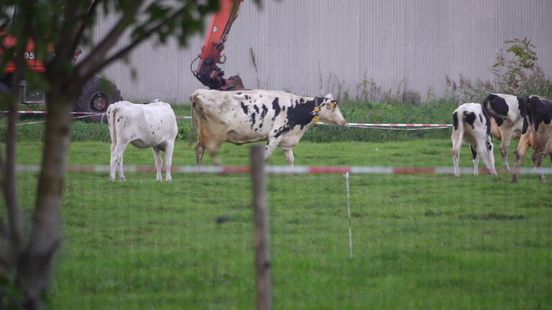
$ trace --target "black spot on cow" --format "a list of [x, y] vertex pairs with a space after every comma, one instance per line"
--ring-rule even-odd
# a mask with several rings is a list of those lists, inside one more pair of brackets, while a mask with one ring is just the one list
[[484, 103], [484, 107], [490, 111], [492, 111], [492, 115], [506, 117], [509, 110], [509, 108], [504, 98], [500, 96], [493, 94], [489, 94]]
[[300, 103], [305, 103], [305, 99], [304, 98], [300, 98], [299, 102], [300, 100]]
[[152, 131], [152, 135], [156, 134], [155, 133], [155, 131]]
[[454, 112], [452, 116], [453, 120], [453, 124], [454, 130], [457, 130], [458, 128], [458, 119], [457, 112]]
[[259, 107], [255, 105], [254, 108], [255, 112], [258, 113], [260, 112]]
[[[489, 135], [491, 134], [491, 126], [490, 117], [488, 113], [485, 109], [482, 109], [483, 115], [485, 119], [485, 121], [481, 120], [482, 123], [485, 124], [486, 128], [486, 132], [488, 136]], [[480, 117], [481, 119], [481, 114]]]
[[248, 100], [251, 98], [250, 96], [246, 95], [245, 94], [245, 99]]
[[486, 142], [487, 148], [489, 151], [492, 151], [493, 147], [492, 143], [488, 141]]
[[464, 114], [464, 121], [469, 124], [472, 128], [473, 129], [475, 129], [474, 125], [476, 118], [476, 116], [474, 112], [469, 112], [465, 111]]
[[472, 154], [472, 160], [475, 160], [477, 157], [477, 153], [475, 149], [474, 149], [472, 145], [470, 145], [470, 149]]
[[483, 119], [481, 114], [479, 114], [479, 119], [482, 124], [484, 123]]
[[315, 100], [309, 100], [302, 104], [295, 105], [288, 108], [286, 123], [275, 131], [274, 137], [276, 138], [292, 130], [296, 126], [300, 126], [301, 130], [307, 125], [312, 122], [314, 117], [313, 113], [314, 109], [317, 105]]
[[263, 104], [261, 108], [262, 112], [261, 110], [261, 117], [263, 118], [267, 115], [268, 111], [268, 110], [267, 106]]
[[244, 114], [248, 114], [248, 107], [242, 102], [240, 102], [240, 105], [244, 113]]
[[521, 117], [525, 117], [527, 114], [527, 97], [517, 97], [518, 102], [518, 106], [519, 112]]
[[281, 109], [279, 103], [279, 98], [277, 97], [273, 100], [272, 104], [272, 108], [274, 111], [274, 115], [272, 119], [273, 121], [279, 114]]
[[542, 123], [551, 124], [552, 120], [552, 102], [547, 100], [541, 99], [535, 96], [530, 96], [527, 103], [528, 116], [533, 123], [535, 131], [537, 131], [539, 127]]
[[316, 106], [319, 106], [323, 104], [326, 99], [322, 97], [315, 97], [314, 100], [316, 104]]
[[315, 100], [310, 100], [305, 103], [297, 105], [288, 109], [288, 125], [292, 128], [295, 126], [301, 126], [301, 129], [312, 121], [314, 116], [312, 112], [313, 112], [316, 106]]
[[241, 95], [243, 93], [241, 92], [237, 92], [237, 95]]
[[251, 127], [252, 128], [253, 128], [256, 122], [256, 113], [251, 113], [249, 117], [250, 117]]

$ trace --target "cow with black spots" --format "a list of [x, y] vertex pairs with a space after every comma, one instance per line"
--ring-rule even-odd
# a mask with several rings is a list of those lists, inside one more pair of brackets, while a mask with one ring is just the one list
[[522, 160], [530, 147], [534, 150], [532, 158], [539, 180], [544, 183], [544, 175], [541, 168], [543, 156], [550, 155], [552, 160], [552, 103], [550, 100], [534, 95], [528, 97], [522, 131], [522, 135], [515, 153], [514, 170], [512, 178], [512, 182], [518, 182], [519, 168]]
[[265, 160], [269, 159], [276, 147], [282, 148], [287, 161], [290, 166], [294, 166], [294, 157], [292, 149], [298, 143], [305, 132], [319, 120], [329, 124], [342, 125], [346, 124], [336, 100], [330, 95], [323, 97], [304, 97], [281, 91], [261, 90], [221, 91], [216, 90], [198, 89], [191, 96], [193, 122], [198, 132], [198, 140], [196, 146], [196, 160], [198, 165], [202, 164], [204, 153], [206, 149], [215, 163], [220, 164], [218, 151], [223, 142], [228, 142], [239, 145], [259, 141], [266, 141], [265, 154]]
[[490, 93], [483, 102], [483, 109], [491, 116], [491, 132], [493, 136], [501, 141], [500, 146], [500, 153], [506, 170], [509, 171], [510, 167], [508, 157], [508, 150], [512, 139], [521, 137], [522, 132], [523, 120], [526, 114], [525, 112], [526, 108], [525, 107], [527, 99], [526, 97], [519, 97], [513, 95]]
[[482, 159], [485, 165], [487, 172], [496, 175], [495, 163], [493, 151], [493, 146], [490, 133], [491, 129], [490, 119], [487, 113], [484, 111], [479, 103], [464, 103], [454, 110], [452, 115], [453, 123], [453, 131], [451, 136], [452, 144], [452, 157], [455, 176], [460, 176], [459, 163], [459, 159], [460, 149], [464, 140], [469, 144], [472, 153], [473, 169], [473, 174], [476, 175], [479, 173], [479, 160]]

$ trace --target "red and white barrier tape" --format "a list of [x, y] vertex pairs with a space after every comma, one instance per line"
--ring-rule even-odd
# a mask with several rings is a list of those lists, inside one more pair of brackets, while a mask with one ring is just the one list
[[[19, 111], [16, 113], [23, 115], [46, 115], [48, 111], [41, 111], [27, 110], [25, 111]], [[90, 112], [71, 112], [71, 115], [78, 116], [89, 116], [102, 115], [106, 113]], [[10, 112], [8, 111], [0, 111], [0, 114], [7, 114]]]
[[[420, 123], [379, 123], [381, 124], [373, 123], [346, 123], [345, 127], [352, 128], [382, 129], [397, 130], [410, 130], [433, 129], [439, 129], [450, 128], [454, 125], [450, 124], [442, 124]], [[322, 122], [317, 123], [323, 125], [329, 125]]]
[[[396, 130], [411, 130], [434, 129], [439, 129], [450, 128], [454, 125], [450, 124], [442, 124], [420, 123], [383, 123], [379, 124], [375, 123], [347, 123], [344, 127], [351, 128], [383, 129]], [[106, 113], [86, 112], [72, 112], [71, 115], [82, 118], [94, 116], [98, 115], [105, 116]], [[26, 115], [43, 115], [47, 114], [47, 111], [36, 111], [29, 110], [25, 111], [18, 111], [19, 114]], [[187, 119], [191, 119], [191, 116], [176, 116], [177, 120]], [[330, 125], [322, 122], [318, 122], [317, 125]], [[0, 114], [7, 114], [9, 111], [0, 111]], [[34, 122], [32, 123], [24, 123], [27, 124], [33, 124], [39, 122]]]
[[[374, 174], [397, 175], [432, 175], [453, 174], [453, 167], [396, 167], [374, 166], [297, 166], [293, 167], [285, 166], [266, 166], [266, 173], [271, 174]], [[191, 174], [244, 174], [250, 172], [250, 166], [175, 166], [170, 170], [174, 173]], [[109, 165], [72, 165], [67, 167], [66, 172], [73, 173], [109, 173], [110, 169]], [[125, 172], [134, 173], [154, 173], [157, 169], [153, 166], [128, 165], [123, 167]], [[16, 172], [27, 172], [36, 173], [40, 172], [40, 165], [16, 165]], [[536, 169], [522, 167], [518, 169], [520, 174], [536, 174]], [[460, 169], [460, 174], [472, 174], [474, 169], [465, 167]], [[552, 174], [552, 168], [541, 168], [542, 173], [547, 174]], [[484, 174], [488, 173], [485, 169], [481, 168], [479, 173]]]

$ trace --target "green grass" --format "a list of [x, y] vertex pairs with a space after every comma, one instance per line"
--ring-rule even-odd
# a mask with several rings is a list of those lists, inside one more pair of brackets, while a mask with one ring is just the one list
[[[502, 173], [499, 177], [463, 175], [459, 178], [447, 175], [394, 176], [354, 175], [350, 179], [353, 241], [353, 258], [348, 258], [348, 227], [344, 176], [338, 175], [270, 176], [268, 182], [269, 220], [275, 309], [357, 309], [454, 308], [458, 309], [549, 308], [552, 304], [552, 186], [538, 183], [536, 176], [522, 176], [519, 184], [511, 184], [509, 176]], [[63, 242], [49, 299], [53, 309], [249, 309], [254, 307], [253, 228], [251, 222], [251, 185], [247, 175], [173, 175], [173, 183], [155, 182], [153, 174], [129, 174], [126, 182], [109, 182], [106, 174], [67, 174], [64, 204]], [[408, 141], [377, 143], [373, 142], [301, 143], [295, 149], [297, 165], [450, 166], [450, 139], [412, 139]], [[69, 160], [71, 164], [109, 164], [109, 146], [107, 142], [72, 142]], [[19, 174], [20, 203], [28, 210], [33, 205], [36, 179], [33, 174]], [[222, 147], [221, 158], [228, 165], [248, 164], [249, 147], [229, 145]], [[23, 141], [18, 144], [18, 164], [38, 164], [40, 156], [40, 143]], [[152, 152], [129, 147], [125, 155], [125, 164], [153, 165]], [[192, 146], [180, 140], [176, 145], [174, 165], [191, 165], [194, 161]], [[469, 151], [465, 146], [461, 159], [461, 166], [471, 167]], [[278, 150], [268, 164], [283, 165], [286, 161]]]

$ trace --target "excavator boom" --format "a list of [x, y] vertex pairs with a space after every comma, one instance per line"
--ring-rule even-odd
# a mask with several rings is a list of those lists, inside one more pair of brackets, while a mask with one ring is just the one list
[[238, 75], [232, 76], [228, 79], [224, 78], [224, 71], [216, 65], [223, 64], [226, 60], [226, 55], [221, 55], [231, 27], [237, 17], [240, 5], [243, 0], [219, 0], [220, 5], [219, 10], [212, 18], [209, 25], [207, 36], [202, 47], [199, 57], [199, 63], [196, 70], [192, 70], [193, 73], [200, 82], [211, 89], [226, 90], [233, 90], [244, 89], [242, 81]]

